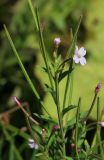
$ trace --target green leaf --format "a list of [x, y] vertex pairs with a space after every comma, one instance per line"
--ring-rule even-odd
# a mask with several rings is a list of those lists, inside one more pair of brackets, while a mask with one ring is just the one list
[[46, 67], [42, 67], [42, 70], [46, 73], [48, 73], [48, 71]]
[[36, 89], [33, 84], [29, 76], [28, 75], [27, 71], [26, 71], [22, 62], [16, 49], [12, 39], [5, 25], [4, 26], [5, 32], [6, 34], [12, 49], [17, 59], [22, 71], [23, 71], [24, 75], [28, 82], [34, 93], [38, 100], [39, 99], [40, 99], [38, 92], [37, 93]]
[[[25, 139], [26, 141], [29, 137], [30, 136], [26, 133], [22, 131], [21, 131], [15, 127], [9, 124], [8, 124], [5, 129], [9, 131], [10, 132], [16, 133], [16, 135], [18, 135]], [[11, 139], [10, 138], [10, 140], [11, 140]]]
[[37, 157], [42, 156], [44, 154], [42, 153], [38, 153], [34, 156]]
[[76, 117], [72, 119], [67, 121], [65, 128], [66, 133], [68, 130], [73, 128], [76, 123]]
[[[19, 151], [15, 146], [14, 144], [14, 151], [16, 158], [16, 160], [23, 160], [23, 159]], [[14, 159], [13, 158], [13, 160], [14, 160]]]
[[9, 160], [14, 160], [14, 143], [12, 139], [11, 141], [9, 151]]
[[[81, 23], [82, 17], [83, 16], [80, 16], [79, 21], [76, 27], [75, 33], [72, 39], [71, 44], [68, 50], [67, 55], [68, 56], [70, 56], [70, 52], [71, 53], [76, 42], [77, 34]], [[72, 53], [71, 56], [72, 58]]]
[[44, 115], [40, 115], [36, 113], [32, 113], [35, 114], [33, 115], [40, 119], [46, 121], [47, 122], [56, 123], [58, 123], [54, 120], [49, 116]]
[[55, 70], [56, 72], [62, 62], [62, 59], [60, 54], [55, 60], [54, 66], [55, 68]]
[[45, 91], [52, 93], [54, 92], [52, 88], [47, 84], [45, 84], [45, 88], [46, 86]]
[[58, 80], [59, 82], [69, 74], [73, 71], [73, 68], [70, 70], [65, 71], [59, 75], [59, 79]]
[[3, 141], [4, 143], [3, 138], [1, 138], [0, 143], [0, 160], [2, 160], [2, 156], [3, 148]]
[[62, 112], [63, 117], [67, 112], [68, 112], [73, 109], [77, 107], [76, 105], [72, 105], [68, 106], [68, 107], [63, 109]]
[[28, 74], [22, 62], [16, 49], [12, 39], [5, 25], [4, 26], [5, 32], [6, 34], [12, 49], [14, 54], [16, 57], [20, 66], [23, 73], [27, 81], [30, 86], [30, 87], [35, 95], [38, 101], [39, 101], [43, 108], [46, 112], [48, 114], [49, 114], [46, 110], [44, 105], [42, 101], [40, 101], [40, 97], [35, 87]]
[[39, 30], [37, 20], [36, 16], [33, 5], [31, 0], [28, 0], [29, 5], [33, 16], [34, 21], [36, 25], [37, 30]]
[[66, 155], [65, 159], [68, 160], [74, 160], [70, 157], [67, 157]]
[[90, 144], [89, 146], [87, 139], [86, 141], [85, 139], [84, 144], [87, 152], [89, 152], [90, 148]]

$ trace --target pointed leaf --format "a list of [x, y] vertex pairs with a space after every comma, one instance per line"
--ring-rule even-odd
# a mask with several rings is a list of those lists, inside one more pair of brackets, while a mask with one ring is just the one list
[[76, 105], [72, 105], [68, 106], [68, 107], [63, 109], [62, 114], [63, 116], [68, 112], [73, 109], [77, 107]]
[[73, 71], [74, 68], [73, 68], [70, 70], [64, 71], [63, 73], [59, 75], [59, 82], [69, 74]]
[[45, 91], [52, 93], [54, 92], [52, 88], [47, 84], [45, 84], [45, 88], [46, 86]]
[[46, 67], [42, 67], [42, 70], [46, 73], [48, 73], [48, 71]]
[[33, 115], [40, 119], [46, 121], [47, 122], [56, 123], [58, 123], [54, 120], [49, 116], [44, 115], [40, 115], [36, 113], [32, 113], [35, 114]]

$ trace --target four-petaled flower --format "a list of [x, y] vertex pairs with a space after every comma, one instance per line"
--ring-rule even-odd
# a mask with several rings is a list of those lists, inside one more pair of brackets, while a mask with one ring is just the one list
[[81, 65], [85, 65], [86, 64], [86, 60], [84, 56], [86, 55], [86, 49], [83, 47], [82, 47], [78, 49], [78, 46], [76, 46], [74, 55], [73, 59], [76, 64], [80, 63]]

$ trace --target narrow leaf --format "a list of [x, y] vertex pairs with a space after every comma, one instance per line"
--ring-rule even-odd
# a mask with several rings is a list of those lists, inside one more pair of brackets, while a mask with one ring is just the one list
[[16, 158], [16, 160], [23, 160], [23, 159], [19, 151], [15, 146], [14, 144], [14, 151]]
[[59, 82], [69, 74], [74, 70], [73, 69], [65, 71], [59, 75], [59, 79], [58, 80]]
[[44, 106], [42, 101], [40, 101], [40, 97], [34, 85], [33, 84], [33, 83], [30, 78], [22, 62], [16, 49], [11, 37], [5, 25], [4, 26], [5, 32], [6, 34], [12, 49], [14, 54], [15, 54], [16, 57], [20, 66], [23, 73], [25, 77], [31, 88], [37, 99], [41, 104], [43, 108], [46, 112], [48, 114], [49, 114], [46, 110]]
[[14, 44], [8, 31], [5, 25], [4, 26], [5, 32], [6, 34], [12, 49], [15, 55], [22, 70], [24, 74], [24, 75], [32, 89], [37, 98], [40, 99], [38, 92], [37, 93], [36, 89], [33, 84], [29, 76], [28, 77], [28, 73], [26, 71], [22, 62], [16, 49]]
[[76, 105], [72, 105], [68, 106], [68, 107], [63, 109], [62, 114], [63, 116], [68, 112], [73, 109], [77, 107]]
[[34, 11], [34, 8], [31, 0], [28, 0], [29, 5], [34, 19], [34, 21], [36, 25], [37, 30], [39, 30], [38, 27], [36, 15]]
[[10, 144], [9, 153], [9, 160], [14, 160], [14, 146], [13, 139]]
[[48, 122], [56, 123], [58, 123], [54, 120], [49, 116], [44, 115], [40, 115], [36, 113], [32, 113], [35, 114], [33, 115], [40, 119]]
[[67, 56], [69, 56], [72, 50], [75, 43], [78, 31], [81, 23], [82, 18], [82, 14], [79, 19], [79, 21], [76, 27], [75, 33], [71, 42], [71, 44], [67, 53]]

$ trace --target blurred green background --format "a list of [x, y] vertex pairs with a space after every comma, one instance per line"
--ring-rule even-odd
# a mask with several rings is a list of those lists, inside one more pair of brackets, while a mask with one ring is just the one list
[[[74, 32], [80, 16], [82, 13], [83, 17], [82, 22], [79, 30], [78, 37], [78, 45], [86, 47], [87, 53], [86, 57], [87, 59], [87, 63], [84, 67], [77, 64], [73, 75], [74, 83], [73, 87], [72, 102], [76, 104], [80, 95], [82, 98], [82, 104], [81, 106], [82, 110], [86, 111], [90, 105], [94, 94], [94, 90], [97, 83], [102, 82], [103, 84], [104, 78], [103, 70], [104, 64], [104, 4], [103, 0], [63, 0], [58, 1], [54, 0], [33, 0], [34, 6], [37, 2], [41, 19], [41, 24], [44, 29], [44, 37], [46, 46], [49, 54], [52, 56], [53, 48], [53, 41], [55, 37], [61, 37], [62, 42], [59, 49], [60, 53], [64, 57], [70, 44], [71, 39], [70, 32], [70, 28], [72, 28]], [[3, 28], [3, 24], [5, 23], [11, 34], [16, 47], [19, 52], [21, 58], [30, 76], [36, 86], [48, 109], [53, 116], [56, 117], [55, 112], [55, 107], [50, 95], [46, 94], [44, 88], [44, 84], [48, 81], [47, 77], [41, 69], [44, 66], [42, 58], [40, 53], [39, 46], [32, 16], [27, 0], [0, 0], [0, 111], [0, 115], [6, 111], [14, 107], [15, 105], [12, 100], [12, 96], [17, 96], [23, 102], [28, 102], [32, 112], [36, 112], [40, 113], [42, 112], [39, 105], [36, 102], [35, 98], [20, 69], [17, 61], [11, 49]], [[25, 124], [23, 114], [19, 111], [7, 116], [5, 116], [0, 119], [3, 124], [12, 124], [20, 128]], [[60, 101], [64, 100], [63, 99], [64, 88], [65, 80], [60, 84]], [[103, 102], [104, 96], [104, 90], [102, 89], [100, 93], [100, 104], [103, 109], [104, 104]], [[93, 111], [92, 117], [95, 118], [96, 114], [96, 106]], [[5, 158], [6, 154], [2, 159]], [[25, 159], [28, 160], [27, 156]], [[20, 122], [20, 118], [22, 119]]]
[[[104, 3], [103, 0], [98, 1], [88, 0], [89, 1], [80, 0], [80, 4], [78, 0], [61, 0], [60, 3], [53, 0], [48, 1], [45, 0], [35, 1], [39, 7], [39, 11], [41, 19], [41, 24], [44, 29], [44, 33], [45, 43], [49, 54], [52, 56], [53, 48], [53, 39], [56, 37], [61, 37], [62, 42], [59, 50], [63, 57], [67, 50], [70, 45], [70, 27], [74, 31], [81, 13], [83, 16], [82, 22], [79, 30], [78, 37], [78, 45], [86, 47], [87, 53], [87, 65], [83, 67], [77, 64], [73, 77], [74, 81], [73, 94], [72, 102], [77, 103], [79, 96], [83, 97], [82, 98], [82, 110], [88, 108], [91, 102], [93, 96], [93, 92], [95, 87], [98, 82], [103, 82], [103, 44], [103, 31], [103, 27], [104, 23], [103, 16], [103, 7]], [[44, 89], [44, 84], [47, 80], [47, 76], [42, 72], [41, 68], [44, 65], [41, 56], [40, 52], [37, 38], [31, 13], [28, 4], [27, 0], [18, 1], [20, 0], [14, 1], [5, 0], [0, 2], [0, 46], [1, 50], [0, 57], [0, 88], [1, 106], [0, 110], [4, 111], [12, 107], [13, 105], [11, 100], [11, 96], [15, 94], [23, 101], [28, 102], [31, 107], [34, 106], [34, 97], [19, 67], [16, 59], [13, 54], [6, 37], [3, 28], [4, 22], [8, 27], [17, 48], [20, 54], [22, 60], [30, 76], [35, 84], [39, 84], [37, 88], [44, 99], [47, 107], [54, 114], [54, 105], [52, 101], [50, 96], [45, 94]], [[63, 98], [64, 88], [65, 80], [60, 85], [60, 99], [62, 102]], [[103, 108], [103, 89], [100, 94], [101, 94], [101, 105]], [[38, 106], [35, 110], [41, 112]]]

